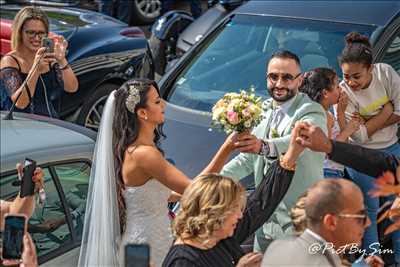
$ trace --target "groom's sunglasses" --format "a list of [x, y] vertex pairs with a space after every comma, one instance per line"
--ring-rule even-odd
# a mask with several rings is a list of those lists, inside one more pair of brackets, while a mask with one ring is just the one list
[[298, 73], [297, 75], [293, 76], [292, 74], [286, 73], [268, 73], [266, 76], [266, 77], [270, 82], [275, 83], [279, 81], [279, 79], [286, 83], [293, 81], [301, 75], [303, 73]]

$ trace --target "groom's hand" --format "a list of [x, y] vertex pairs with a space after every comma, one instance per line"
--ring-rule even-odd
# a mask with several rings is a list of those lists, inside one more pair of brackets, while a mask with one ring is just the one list
[[259, 139], [255, 136], [251, 134], [245, 133], [247, 134], [241, 134], [237, 136], [237, 140], [234, 144], [237, 149], [241, 152], [246, 153], [250, 153], [257, 154], [260, 152], [262, 145], [262, 140]]

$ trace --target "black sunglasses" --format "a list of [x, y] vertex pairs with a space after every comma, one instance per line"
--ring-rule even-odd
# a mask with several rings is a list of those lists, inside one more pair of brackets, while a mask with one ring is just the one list
[[33, 38], [37, 36], [41, 39], [42, 38], [47, 36], [47, 32], [39, 31], [29, 30], [25, 30], [25, 35], [26, 33], [28, 37]]
[[292, 74], [286, 73], [268, 73], [266, 76], [268, 80], [269, 80], [274, 83], [278, 82], [279, 78], [280, 79], [285, 83], [290, 82], [294, 80], [299, 77], [302, 73], [298, 73], [297, 75], [293, 76]]

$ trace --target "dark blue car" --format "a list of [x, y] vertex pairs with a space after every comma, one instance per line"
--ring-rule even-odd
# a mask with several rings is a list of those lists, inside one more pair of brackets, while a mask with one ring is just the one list
[[400, 1], [384, 1], [370, 2], [356, 1], [350, 2], [334, 1], [250, 1], [231, 13], [221, 21], [199, 42], [186, 53], [183, 57], [160, 81], [162, 96], [167, 102], [165, 130], [167, 138], [162, 144], [167, 156], [188, 175], [194, 177], [206, 165], [223, 141], [224, 134], [211, 128], [211, 108], [225, 93], [247, 88], [253, 85], [260, 96], [268, 97], [265, 78], [267, 60], [276, 49], [285, 49], [295, 52], [300, 58], [303, 71], [320, 66], [331, 66], [341, 75], [341, 71], [337, 62], [337, 58], [344, 46], [344, 36], [353, 30], [370, 36], [374, 49], [375, 61], [388, 63], [400, 72]]
[[[354, 1], [350, 2], [338, 1], [257, 1], [251, 0], [229, 14], [222, 20], [185, 54], [173, 68], [165, 74], [159, 83], [163, 98], [167, 101], [165, 131], [167, 139], [163, 141], [163, 148], [167, 157], [178, 167], [191, 177], [195, 176], [205, 167], [224, 140], [225, 134], [211, 128], [211, 108], [226, 92], [234, 92], [254, 86], [258, 95], [268, 98], [266, 84], [266, 64], [273, 52], [279, 49], [287, 49], [297, 54], [302, 62], [302, 71], [321, 66], [331, 66], [341, 76], [337, 58], [344, 46], [344, 36], [351, 31], [356, 31], [369, 36], [373, 45], [375, 61], [389, 63], [400, 73], [400, 1], [378, 1], [374, 2]], [[253, 177], [246, 177], [241, 181], [250, 191], [253, 186]], [[251, 241], [244, 245], [246, 249], [251, 249]]]

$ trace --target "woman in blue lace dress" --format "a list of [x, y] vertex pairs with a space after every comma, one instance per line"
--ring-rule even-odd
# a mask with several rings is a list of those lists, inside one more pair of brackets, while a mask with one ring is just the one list
[[[52, 103], [52, 98], [64, 90], [71, 93], [77, 91], [78, 87], [78, 82], [65, 57], [65, 53], [68, 43], [62, 36], [52, 35], [55, 44], [53, 53], [47, 52], [45, 47], [41, 47], [42, 38], [46, 37], [49, 33], [49, 22], [45, 13], [40, 9], [36, 7], [25, 7], [18, 12], [14, 19], [12, 29], [11, 43], [12, 51], [7, 54], [1, 59], [0, 74], [0, 109], [5, 110], [9, 110], [15, 101], [16, 110], [22, 112], [33, 113], [53, 117], [58, 117], [55, 109]], [[24, 79], [28, 79], [24, 86]], [[21, 95], [17, 102], [17, 97]]]

